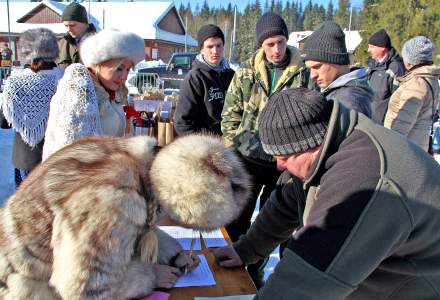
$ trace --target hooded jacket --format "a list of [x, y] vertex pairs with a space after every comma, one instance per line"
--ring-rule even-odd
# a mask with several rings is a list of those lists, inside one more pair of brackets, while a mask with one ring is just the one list
[[297, 179], [290, 184], [282, 184], [275, 190], [248, 232], [232, 245], [246, 265], [269, 254], [279, 242], [289, 239], [282, 258], [264, 286], [257, 294], [255, 299], [438, 299], [440, 295], [440, 269], [436, 267], [440, 262], [440, 237], [437, 233], [440, 222], [440, 167], [426, 152], [397, 133], [386, 129], [370, 120], [362, 114], [349, 110], [335, 101], [332, 110], [326, 135], [318, 158], [305, 181], [303, 187], [308, 196], [296, 195]]
[[399, 78], [400, 86], [393, 94], [390, 99], [387, 112], [385, 117], [384, 126], [400, 133], [420, 146], [426, 151], [428, 151], [430, 132], [433, 120], [433, 115], [438, 107], [439, 99], [439, 89], [440, 67], [433, 65], [424, 65], [412, 69], [406, 75]]
[[220, 138], [197, 136], [180, 138], [155, 154], [156, 140], [143, 136], [128, 138], [101, 137], [84, 138], [60, 150], [39, 165], [8, 200], [6, 206], [0, 209], [0, 298], [5, 300], [44, 299], [137, 299], [148, 295], [156, 286], [156, 275], [153, 271], [153, 263], [173, 265], [173, 258], [183, 250], [176, 241], [156, 228], [160, 210], [174, 220], [202, 230], [212, 230], [228, 223], [239, 214], [246, 202], [249, 185], [249, 177], [243, 170], [240, 162], [233, 152], [225, 148]]
[[[76, 40], [68, 33], [63, 36], [63, 38], [59, 40], [58, 44], [60, 52], [56, 62], [59, 67], [65, 69], [70, 65], [74, 63], [82, 63], [80, 56], [79, 49], [79, 45]], [[80, 38], [83, 40], [88, 36], [97, 32], [93, 24], [89, 24], [84, 35]]]
[[[260, 48], [253, 56], [238, 69], [234, 76], [230, 85], [226, 96], [222, 114], [221, 128], [226, 146], [234, 146], [243, 156], [259, 162], [274, 165], [274, 159], [263, 151], [258, 135], [258, 122], [260, 113], [270, 99], [271, 95], [277, 92], [292, 87], [307, 86], [308, 82], [309, 74], [303, 62], [300, 57], [298, 49], [288, 46], [286, 51], [286, 55], [290, 55], [290, 62], [276, 83], [276, 87], [270, 87], [268, 70], [265, 61], [264, 49]], [[269, 94], [270, 89], [272, 94]]]
[[371, 118], [371, 105], [373, 98], [373, 92], [369, 85], [367, 75], [366, 69], [360, 68], [352, 71], [339, 77], [326, 88], [321, 90], [321, 93], [325, 95], [328, 100], [337, 100], [341, 103], [354, 110], [362, 113]]
[[388, 104], [389, 99], [392, 93], [396, 90], [398, 83], [397, 78], [405, 74], [405, 68], [402, 59], [394, 48], [391, 48], [385, 60], [381, 62], [378, 62], [371, 58], [368, 61], [369, 72], [368, 77], [371, 87], [374, 93], [374, 97], [372, 105], [372, 119], [379, 124], [383, 124]]
[[184, 80], [181, 85], [180, 90], [179, 100], [177, 104], [174, 120], [174, 128], [179, 135], [197, 132], [210, 132], [221, 136], [220, 122], [221, 120], [221, 114], [223, 107], [227, 89], [234, 75], [234, 71], [228, 67], [221, 71], [216, 71], [206, 64], [197, 59], [193, 63], [191, 71], [186, 75]]

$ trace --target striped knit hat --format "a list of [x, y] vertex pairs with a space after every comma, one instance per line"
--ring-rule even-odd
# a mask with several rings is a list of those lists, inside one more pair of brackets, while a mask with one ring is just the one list
[[321, 145], [323, 142], [332, 108], [332, 104], [328, 101], [320, 93], [303, 88], [297, 88], [295, 89], [289, 89], [275, 94], [268, 102], [263, 110], [260, 118], [259, 133], [263, 148], [266, 153], [273, 156], [293, 154], [306, 151]]

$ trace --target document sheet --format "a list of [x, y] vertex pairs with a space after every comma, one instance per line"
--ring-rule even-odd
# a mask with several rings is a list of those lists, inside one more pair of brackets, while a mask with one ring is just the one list
[[186, 275], [179, 278], [176, 283], [175, 287], [203, 286], [211, 286], [216, 284], [214, 277], [210, 269], [207, 261], [204, 255], [199, 255], [200, 263], [198, 267]]
[[171, 236], [173, 237], [180, 243], [184, 250], [190, 250], [191, 241], [194, 237], [196, 239], [195, 244], [193, 250], [201, 250], [200, 232], [196, 230], [191, 229], [178, 226], [159, 226], [159, 228], [167, 233]]

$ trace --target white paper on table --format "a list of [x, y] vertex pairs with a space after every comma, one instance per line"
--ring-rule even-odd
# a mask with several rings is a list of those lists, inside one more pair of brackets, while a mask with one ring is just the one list
[[196, 230], [191, 229], [178, 226], [159, 226], [160, 229], [168, 234], [177, 240], [181, 245], [184, 250], [190, 250], [191, 241], [194, 237], [196, 239], [195, 244], [193, 250], [201, 250], [200, 232]]
[[204, 255], [199, 255], [200, 263], [197, 268], [196, 268], [188, 274], [181, 277], [177, 280], [175, 287], [203, 286], [209, 286], [216, 285], [215, 280]]
[[213, 231], [207, 232], [201, 232], [204, 241], [207, 248], [212, 247], [220, 247], [227, 246], [228, 244], [223, 235], [220, 229], [218, 229]]

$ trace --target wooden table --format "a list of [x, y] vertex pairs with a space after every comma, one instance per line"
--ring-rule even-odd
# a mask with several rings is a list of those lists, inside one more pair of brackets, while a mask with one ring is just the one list
[[[170, 293], [170, 300], [192, 300], [197, 296], [222, 296], [237, 295], [256, 294], [256, 289], [249, 275], [244, 267], [230, 268], [225, 268], [221, 267], [216, 263], [214, 255], [206, 248], [203, 239], [201, 239], [202, 250], [194, 251], [199, 254], [204, 254], [206, 258], [213, 275], [216, 282], [216, 286], [191, 287], [173, 288], [168, 290], [164, 290], [165, 292]], [[229, 245], [231, 241], [226, 231], [222, 227], [222, 232]], [[169, 223], [161, 220], [160, 225], [173, 225]]]

